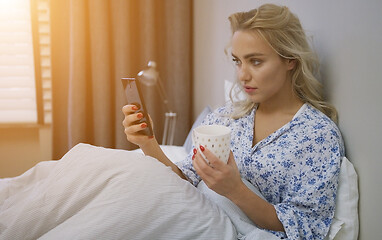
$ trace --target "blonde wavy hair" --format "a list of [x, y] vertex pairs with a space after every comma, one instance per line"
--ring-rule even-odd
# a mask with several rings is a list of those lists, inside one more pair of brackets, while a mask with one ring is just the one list
[[[312, 49], [308, 42], [307, 38], [298, 18], [285, 6], [279, 6], [272, 4], [264, 4], [258, 8], [247, 12], [240, 12], [232, 14], [228, 18], [231, 24], [232, 34], [240, 30], [253, 30], [258, 32], [282, 58], [296, 60], [296, 64], [291, 73], [292, 84], [295, 95], [303, 102], [309, 103], [332, 119], [335, 122], [337, 122], [337, 112], [335, 108], [324, 99], [322, 84], [317, 79], [319, 72], [319, 63], [317, 55]], [[242, 116], [249, 112], [256, 104], [249, 99], [235, 103], [236, 110], [233, 116], [235, 118]], [[234, 94], [231, 89], [231, 100], [233, 99], [232, 95]]]

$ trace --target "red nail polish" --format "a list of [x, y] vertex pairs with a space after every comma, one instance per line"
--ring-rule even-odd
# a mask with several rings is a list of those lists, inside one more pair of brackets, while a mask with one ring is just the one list
[[138, 107], [134, 105], [132, 108], [132, 110], [138, 110], [139, 108]]
[[142, 113], [138, 113], [137, 116], [137, 118], [142, 118], [143, 116], [143, 114]]
[[195, 155], [193, 155], [192, 158], [193, 161], [195, 159]]
[[146, 123], [142, 123], [141, 126], [141, 128], [146, 128], [147, 126], [147, 124]]
[[203, 152], [205, 149], [201, 144], [200, 146], [200, 150]]
[[154, 136], [150, 136], [147, 138], [152, 139], [154, 138]]
[[194, 147], [193, 152], [195, 155], [197, 152], [197, 151]]

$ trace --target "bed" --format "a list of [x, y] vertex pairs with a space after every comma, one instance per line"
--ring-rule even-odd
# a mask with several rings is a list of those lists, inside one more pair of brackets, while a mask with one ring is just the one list
[[[197, 189], [177, 176], [167, 167], [150, 157], [145, 156], [138, 151], [129, 151], [103, 148], [85, 144], [78, 144], [59, 161], [41, 162], [21, 176], [0, 180], [0, 239], [237, 239], [246, 235], [248, 239], [272, 239], [273, 235], [254, 227], [241, 211], [237, 209], [227, 200], [218, 196], [201, 184]], [[358, 231], [358, 213], [357, 209], [358, 195], [355, 171], [350, 162], [345, 158], [342, 163], [335, 219], [328, 235], [327, 239], [357, 239]], [[187, 153], [183, 146], [160, 146], [173, 162], [184, 157]]]
[[[208, 189], [203, 182], [196, 188], [186, 181], [181, 179], [167, 167], [150, 157], [144, 155], [140, 150], [130, 151], [118, 149], [110, 149], [81, 143], [72, 148], [58, 161], [47, 161], [41, 162], [20, 176], [13, 178], [0, 179], [0, 239], [204, 239], [270, 239], [276, 239], [273, 235], [256, 227], [232, 202]], [[347, 240], [358, 239], [358, 188], [357, 175], [350, 161], [344, 157], [341, 167], [335, 217], [326, 239]], [[160, 146], [173, 163], [183, 159], [191, 149], [191, 138], [190, 133], [183, 146]], [[196, 120], [193, 127], [197, 126], [211, 109], [206, 107]], [[253, 186], [245, 182], [256, 193], [260, 195]]]

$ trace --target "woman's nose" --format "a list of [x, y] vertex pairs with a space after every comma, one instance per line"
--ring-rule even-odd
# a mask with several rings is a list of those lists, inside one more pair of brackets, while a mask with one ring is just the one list
[[238, 78], [241, 82], [242, 81], [246, 82], [251, 80], [251, 76], [246, 66], [243, 64], [238, 70]]

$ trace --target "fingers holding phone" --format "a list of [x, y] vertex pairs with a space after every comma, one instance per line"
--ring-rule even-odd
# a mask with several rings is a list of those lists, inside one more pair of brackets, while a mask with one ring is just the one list
[[149, 140], [153, 138], [153, 135], [148, 136], [147, 134], [149, 126], [150, 125], [151, 128], [152, 121], [151, 123], [151, 118], [148, 116], [150, 123], [148, 124], [146, 121], [141, 121], [144, 119], [144, 115], [136, 105], [133, 105], [129, 104], [131, 105], [126, 105], [122, 108], [122, 112], [123, 112], [125, 117], [123, 121], [123, 124], [125, 131], [124, 131], [128, 141], [129, 141], [139, 146], [143, 145]]

